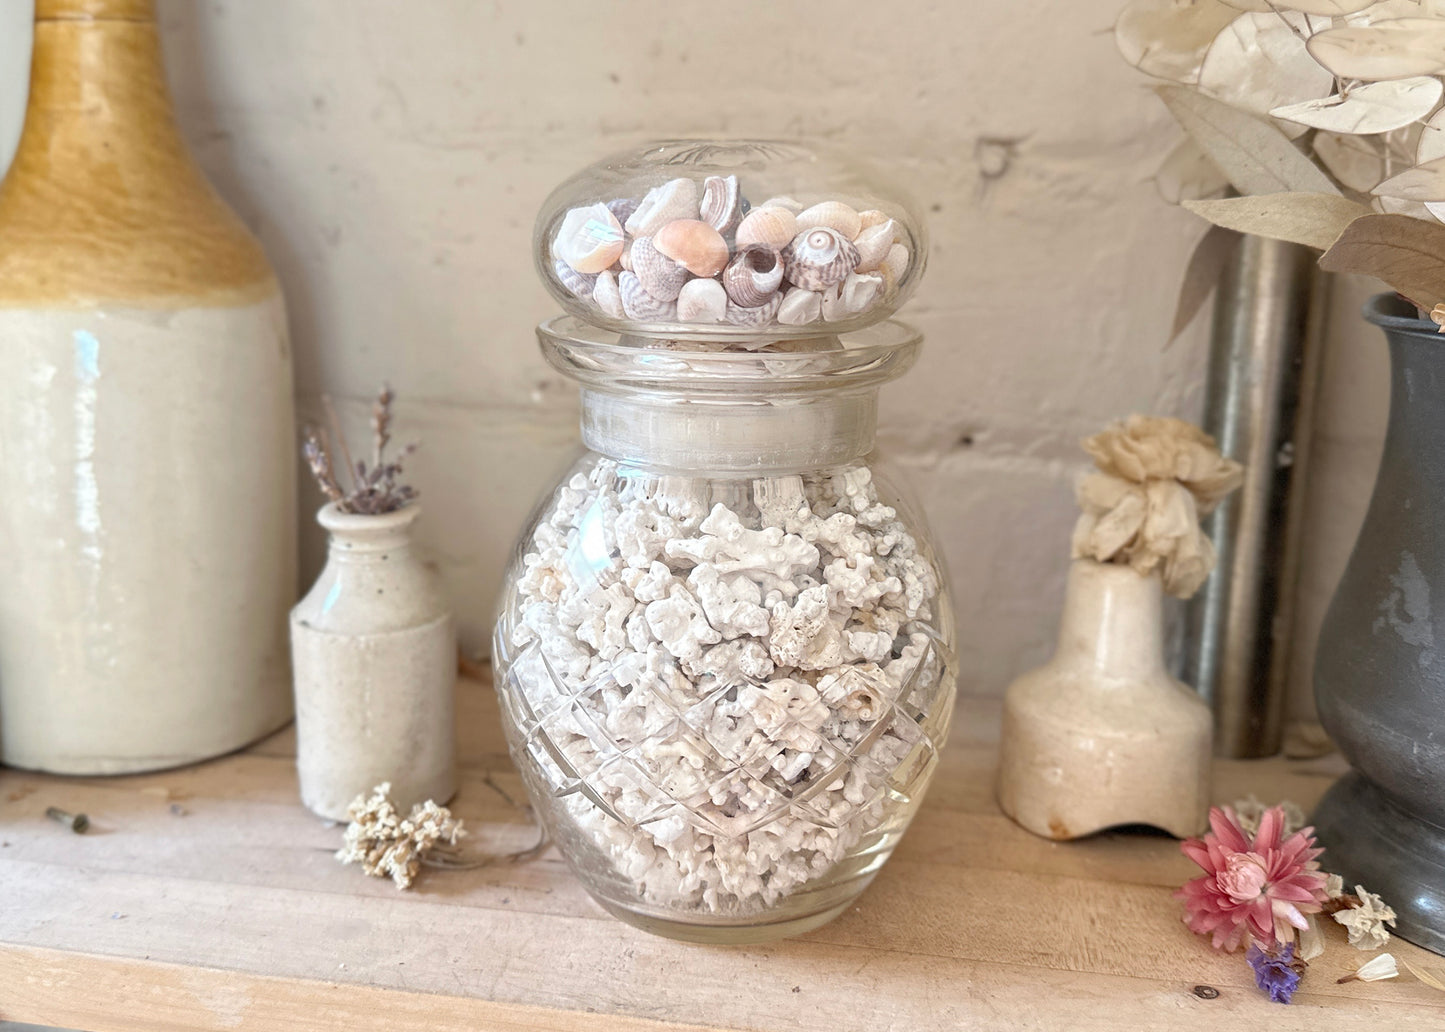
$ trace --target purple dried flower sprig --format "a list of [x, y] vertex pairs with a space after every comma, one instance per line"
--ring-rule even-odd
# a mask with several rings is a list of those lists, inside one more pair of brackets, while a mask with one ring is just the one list
[[321, 490], [340, 511], [351, 514], [378, 515], [399, 510], [416, 499], [419, 492], [401, 481], [404, 461], [419, 447], [416, 443], [409, 444], [390, 460], [385, 455], [391, 436], [392, 406], [394, 395], [389, 386], [383, 385], [374, 404], [371, 421], [373, 439], [370, 460], [353, 460], [329, 397], [323, 395], [322, 400], [342, 455], [349, 485], [343, 485], [337, 474], [330, 441], [324, 428], [311, 425], [306, 427], [302, 453]]
[[1254, 972], [1257, 986], [1268, 995], [1273, 1002], [1288, 1004], [1299, 984], [1307, 963], [1295, 957], [1295, 943], [1289, 943], [1264, 950], [1256, 943], [1252, 943], [1246, 953], [1246, 960]]

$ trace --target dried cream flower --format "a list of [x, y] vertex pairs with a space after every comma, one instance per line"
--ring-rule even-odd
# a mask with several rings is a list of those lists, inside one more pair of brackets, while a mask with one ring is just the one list
[[1200, 517], [1209, 513], [1242, 481], [1243, 467], [1220, 454], [1213, 439], [1195, 426], [1178, 419], [1135, 415], [1082, 442], [1084, 448], [1095, 460], [1099, 472], [1083, 477], [1076, 492], [1082, 512], [1072, 541], [1072, 557], [1130, 565], [1144, 576], [1159, 571], [1166, 591], [1186, 599], [1197, 590], [1217, 562], [1214, 547], [1200, 527]]
[[1380, 896], [1364, 890], [1363, 886], [1355, 885], [1355, 895], [1360, 901], [1357, 905], [1334, 912], [1334, 920], [1347, 928], [1349, 944], [1361, 950], [1379, 949], [1388, 943], [1390, 936], [1384, 925], [1395, 925], [1396, 913], [1384, 903]]
[[409, 889], [426, 855], [440, 843], [454, 846], [465, 833], [461, 821], [452, 817], [449, 811], [431, 800], [415, 805], [407, 818], [402, 819], [389, 798], [390, 782], [384, 782], [375, 788], [370, 798], [359, 796], [348, 807], [350, 822], [345, 832], [344, 846], [335, 856], [344, 864], [361, 863], [366, 874], [377, 877], [391, 877], [399, 889]]
[[1435, 305], [1430, 314], [1430, 319], [1437, 324], [1439, 328], [1437, 332], [1445, 333], [1445, 303]]
[[1340, 875], [1334, 874], [1327, 875], [1326, 889], [1330, 899], [1338, 899], [1344, 895], [1344, 886], [1343, 879]]
[[[1234, 801], [1233, 805], [1239, 825], [1251, 836], [1257, 832], [1260, 819], [1268, 807], [1252, 793], [1248, 797]], [[1300, 805], [1288, 800], [1282, 800], [1277, 805], [1282, 809], [1284, 816], [1284, 834], [1289, 835], [1302, 829], [1307, 821], [1305, 815]], [[1330, 875], [1329, 878], [1339, 881], [1338, 876]]]

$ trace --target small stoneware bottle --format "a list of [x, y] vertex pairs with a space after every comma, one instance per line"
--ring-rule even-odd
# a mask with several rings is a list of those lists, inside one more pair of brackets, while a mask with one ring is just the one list
[[391, 798], [403, 812], [427, 798], [442, 804], [455, 793], [454, 699], [457, 659], [454, 621], [435, 574], [413, 553], [410, 530], [420, 511], [416, 504], [379, 515], [346, 514], [330, 503], [317, 518], [330, 535], [328, 562], [314, 586], [290, 614], [295, 690], [298, 770], [303, 804], [322, 817], [345, 820], [350, 801], [382, 782], [391, 782]]
[[1141, 575], [1129, 566], [1078, 559], [1071, 565], [1058, 644], [1051, 662], [1016, 679], [1005, 695], [998, 799], [1005, 813], [1032, 833], [1055, 839], [1072, 839], [1120, 824], [1148, 824], [1182, 837], [1200, 832], [1205, 826], [1209, 801], [1212, 728], [1211, 712], [1195, 692], [1168, 675], [1163, 659], [1162, 588], [1159, 574]]

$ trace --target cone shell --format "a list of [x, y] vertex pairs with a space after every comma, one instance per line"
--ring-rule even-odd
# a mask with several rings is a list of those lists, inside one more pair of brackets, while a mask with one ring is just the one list
[[894, 241], [896, 233], [896, 224], [892, 219], [863, 229], [853, 242], [859, 253], [860, 259], [857, 267], [858, 271], [870, 271], [879, 267], [883, 262]]
[[677, 318], [679, 322], [712, 324], [724, 322], [729, 301], [722, 284], [714, 279], [691, 279], [684, 285], [677, 300]]
[[804, 325], [818, 320], [821, 316], [822, 295], [817, 292], [800, 287], [793, 287], [783, 296], [776, 315], [777, 322], [788, 325]]
[[793, 284], [811, 290], [823, 290], [841, 282], [857, 266], [859, 255], [854, 245], [832, 228], [819, 226], [799, 233], [783, 252], [787, 279]]
[[755, 307], [744, 307], [729, 303], [726, 312], [726, 321], [734, 325], [750, 327], [760, 327], [772, 322], [779, 308], [781, 297], [775, 293], [765, 304]]
[[559, 281], [575, 296], [585, 298], [591, 294], [596, 276], [582, 274], [578, 272], [561, 259], [555, 259], [553, 267]]
[[634, 240], [630, 251], [632, 271], [637, 275], [643, 289], [654, 298], [660, 301], [671, 301], [676, 299], [680, 290], [688, 278], [687, 270], [675, 261], [659, 252], [650, 237], [639, 237]]
[[598, 273], [615, 263], [622, 252], [624, 239], [621, 225], [605, 204], [599, 204], [570, 209], [560, 225], [552, 243], [552, 256], [564, 262], [578, 272], [589, 275]]
[[598, 275], [591, 295], [593, 300], [604, 313], [615, 319], [624, 319], [625, 312], [616, 275], [610, 271], [604, 271]]
[[730, 300], [740, 307], [751, 308], [763, 305], [776, 294], [782, 282], [783, 266], [779, 252], [770, 246], [763, 244], [754, 244], [741, 248], [723, 273], [722, 283]]
[[895, 283], [900, 282], [908, 267], [910, 256], [908, 249], [905, 245], [896, 243], [890, 247], [882, 264], [889, 270]]
[[861, 229], [861, 220], [857, 211], [848, 205], [837, 201], [826, 201], [809, 207], [797, 215], [797, 223], [799, 231], [821, 226], [835, 230], [845, 239], [851, 241], [857, 236]]
[[643, 288], [636, 274], [631, 272], [623, 272], [619, 277], [619, 290], [624, 313], [628, 318], [639, 321], [671, 321], [675, 318], [676, 306], [672, 301], [664, 301], [651, 297]]
[[730, 175], [725, 177], [711, 176], [704, 180], [699, 218], [724, 235], [731, 233], [741, 220], [743, 203], [736, 176]]
[[765, 244], [780, 250], [793, 240], [799, 231], [796, 218], [793, 213], [782, 207], [770, 205], [753, 209], [743, 218], [736, 231], [735, 244], [740, 248], [755, 244]]
[[681, 219], [697, 219], [699, 210], [699, 192], [697, 183], [691, 179], [677, 178], [650, 190], [625, 223], [626, 232], [634, 236], [653, 236], [667, 223]]
[[683, 266], [694, 275], [705, 278], [717, 275], [727, 263], [729, 255], [728, 245], [720, 233], [706, 223], [695, 219], [681, 219], [667, 223], [653, 236], [652, 243], [656, 250]]
[[849, 274], [843, 282], [824, 292], [821, 301], [823, 319], [831, 322], [845, 320], [866, 310], [881, 293], [883, 285], [883, 277], [878, 274], [853, 272]]

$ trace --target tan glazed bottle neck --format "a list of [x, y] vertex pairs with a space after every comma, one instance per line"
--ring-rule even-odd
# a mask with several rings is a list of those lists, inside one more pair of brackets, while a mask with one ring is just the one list
[[257, 242], [213, 190], [192, 160], [174, 120], [152, 0], [37, 0], [33, 58], [25, 126], [12, 167], [0, 188], [0, 307], [85, 307], [111, 301], [145, 307], [173, 307], [199, 303], [244, 304], [259, 300], [275, 289], [268, 264]]

